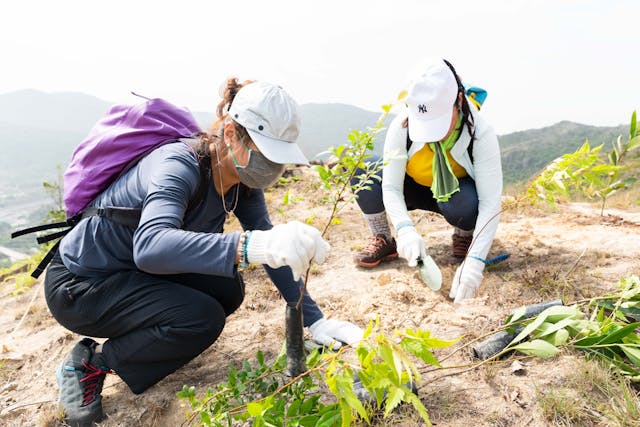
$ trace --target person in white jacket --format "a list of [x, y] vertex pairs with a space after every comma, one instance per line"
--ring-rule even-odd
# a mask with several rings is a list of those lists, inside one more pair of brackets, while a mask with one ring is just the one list
[[[368, 244], [354, 259], [357, 264], [364, 267], [373, 267], [386, 260], [401, 257], [407, 260], [409, 266], [416, 266], [419, 260], [427, 256], [425, 242], [414, 226], [408, 211], [418, 209], [437, 212], [454, 227], [451, 262], [460, 264], [455, 273], [450, 293], [455, 303], [474, 297], [481, 283], [486, 260], [498, 226], [502, 187], [502, 172], [499, 145], [495, 133], [465, 95], [465, 89], [453, 66], [445, 59], [432, 58], [421, 61], [410, 73], [405, 108], [390, 124], [384, 144], [384, 166], [380, 174], [381, 180], [373, 180], [370, 190], [360, 192], [357, 201], [373, 234]], [[388, 221], [387, 214], [397, 234], [397, 246]]]

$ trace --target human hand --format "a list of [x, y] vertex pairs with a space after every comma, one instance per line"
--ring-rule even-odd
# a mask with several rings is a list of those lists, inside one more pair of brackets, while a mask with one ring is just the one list
[[291, 267], [294, 280], [298, 280], [307, 269], [312, 260], [318, 263], [323, 263], [329, 250], [330, 246], [322, 237], [319, 231], [315, 228], [297, 221], [292, 221], [288, 223], [276, 225], [270, 230], [262, 231], [258, 230], [254, 231], [248, 236], [247, 253], [247, 262], [266, 264], [273, 268], [287, 266]]
[[483, 271], [485, 264], [481, 261], [474, 258], [467, 257], [457, 269], [453, 280], [451, 290], [449, 296], [454, 299], [454, 303], [459, 304], [465, 299], [472, 298], [474, 297], [483, 279]]
[[423, 239], [413, 226], [407, 226], [400, 229], [398, 233], [398, 243], [397, 248], [399, 256], [407, 260], [409, 267], [415, 267], [419, 258], [421, 259], [426, 257], [425, 243]]
[[324, 346], [328, 346], [334, 350], [339, 349], [343, 343], [350, 345], [356, 345], [363, 337], [364, 331], [356, 325], [347, 321], [342, 321], [338, 320], [321, 318], [312, 324], [309, 329], [315, 342]]

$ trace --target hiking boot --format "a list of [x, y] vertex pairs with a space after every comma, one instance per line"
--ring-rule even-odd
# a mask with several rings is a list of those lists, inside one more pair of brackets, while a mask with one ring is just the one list
[[453, 264], [459, 264], [463, 261], [466, 256], [473, 239], [473, 235], [472, 233], [467, 236], [460, 235], [455, 233], [452, 236], [452, 252], [450, 258], [450, 262]]
[[378, 234], [378, 235], [370, 237], [368, 244], [359, 254], [354, 257], [354, 260], [357, 265], [364, 267], [373, 267], [379, 265], [382, 261], [394, 259], [398, 257], [396, 242], [393, 237], [388, 238], [382, 234]]
[[104, 366], [104, 362], [101, 355], [94, 352], [95, 348], [98, 344], [90, 338], [85, 338], [78, 342], [59, 366], [57, 372], [57, 380], [59, 388], [59, 402], [65, 414], [65, 422], [72, 427], [88, 427], [104, 418], [101, 393], [106, 374], [112, 372]]

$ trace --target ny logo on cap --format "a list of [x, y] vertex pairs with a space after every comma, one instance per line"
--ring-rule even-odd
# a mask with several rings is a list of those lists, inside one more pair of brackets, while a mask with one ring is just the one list
[[421, 113], [425, 113], [427, 112], [427, 108], [426, 105], [422, 104], [421, 104], [419, 105], [418, 106], [418, 111]]

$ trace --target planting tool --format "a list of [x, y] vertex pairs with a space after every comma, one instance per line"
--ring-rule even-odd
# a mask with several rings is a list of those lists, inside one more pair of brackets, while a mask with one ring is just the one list
[[440, 289], [442, 284], [442, 275], [440, 270], [436, 264], [431, 257], [427, 255], [426, 257], [418, 259], [417, 264], [419, 270], [419, 274], [422, 281], [431, 289], [435, 291]]

